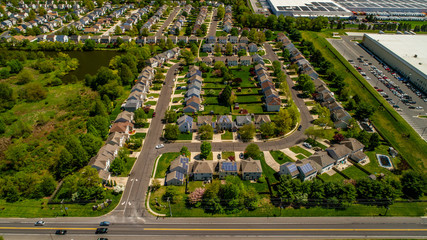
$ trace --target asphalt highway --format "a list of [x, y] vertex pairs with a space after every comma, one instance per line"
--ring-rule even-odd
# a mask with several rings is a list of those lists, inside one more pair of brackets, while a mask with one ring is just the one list
[[0, 224], [0, 233], [6, 235], [22, 234], [26, 235], [37, 234], [35, 235], [45, 236], [53, 234], [58, 229], [67, 230], [66, 236], [70, 237], [79, 236], [85, 236], [89, 239], [93, 239], [97, 236], [108, 237], [108, 239], [121, 239], [127, 236], [163, 236], [167, 238], [178, 236], [196, 237], [201, 236], [228, 236], [232, 235], [254, 237], [262, 237], [279, 236], [283, 237], [344, 238], [371, 238], [376, 237], [427, 238], [427, 229], [426, 225], [418, 224], [413, 224], [392, 223], [386, 224], [378, 223], [330, 224], [326, 223], [316, 224], [297, 224], [277, 223], [273, 224], [251, 223], [245, 224], [237, 223], [233, 224], [227, 223], [197, 223], [193, 224], [183, 223], [167, 223], [160, 222], [152, 224], [142, 224], [114, 223], [108, 227], [108, 234], [95, 235], [95, 231], [98, 226], [97, 224], [71, 224], [67, 226], [60, 224], [48, 223], [44, 226], [36, 227], [29, 223], [24, 226], [15, 226], [15, 224]]

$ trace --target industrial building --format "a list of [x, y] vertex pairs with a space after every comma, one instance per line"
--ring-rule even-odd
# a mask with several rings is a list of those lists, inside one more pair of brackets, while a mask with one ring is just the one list
[[395, 34], [391, 35], [383, 34], [364, 34], [362, 44], [386, 64], [394, 69], [407, 78], [424, 93], [427, 93], [427, 35], [401, 35]]
[[353, 15], [353, 13], [357, 14], [359, 13], [386, 16], [415, 17], [420, 18], [424, 18], [427, 11], [427, 7], [426, 0], [357, 0], [267, 0], [268, 3], [273, 14], [298, 17], [315, 17], [319, 16], [347, 18]]
[[346, 9], [340, 5], [331, 0], [267, 0], [271, 8], [272, 13], [276, 15], [281, 15], [299, 17], [315, 17], [319, 16], [332, 17], [336, 17], [347, 18], [353, 15], [352, 12]]

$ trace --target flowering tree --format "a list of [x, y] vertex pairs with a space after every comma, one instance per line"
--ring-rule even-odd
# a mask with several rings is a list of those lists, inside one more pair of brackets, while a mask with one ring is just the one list
[[202, 199], [206, 189], [204, 188], [196, 188], [193, 192], [189, 194], [189, 198], [188, 199], [190, 204], [196, 207], [199, 207], [201, 204]]

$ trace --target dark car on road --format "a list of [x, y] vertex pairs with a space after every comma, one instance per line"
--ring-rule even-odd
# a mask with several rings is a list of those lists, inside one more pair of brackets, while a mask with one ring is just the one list
[[108, 232], [108, 228], [97, 228], [95, 234], [103, 234]]
[[99, 238], [96, 240], [108, 240], [108, 238]]
[[67, 230], [58, 230], [54, 233], [57, 235], [65, 235], [67, 232]]
[[100, 226], [109, 226], [110, 224], [110, 222], [106, 221], [102, 221], [104, 222], [100, 222]]
[[299, 131], [301, 131], [302, 127], [302, 125], [299, 125], [298, 130]]

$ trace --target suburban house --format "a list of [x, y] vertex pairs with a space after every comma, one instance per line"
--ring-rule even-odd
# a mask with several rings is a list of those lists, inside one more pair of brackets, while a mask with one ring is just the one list
[[191, 174], [193, 178], [193, 180], [198, 181], [211, 181], [213, 176], [214, 170], [213, 161], [207, 161], [203, 159], [204, 160], [197, 160], [193, 161], [191, 169], [192, 169]]
[[260, 160], [253, 160], [252, 158], [248, 158], [241, 161], [241, 165], [242, 179], [245, 180], [256, 180], [262, 176], [262, 169], [261, 165]]
[[297, 169], [299, 170], [300, 174], [300, 178], [302, 181], [311, 180], [315, 178], [317, 174], [317, 172], [309, 162], [303, 163], [302, 165], [298, 165], [298, 163], [301, 161], [297, 161]]
[[193, 127], [193, 118], [189, 116], [184, 114], [184, 115], [179, 118], [178, 117], [177, 124], [179, 128], [180, 132], [185, 132], [183, 133], [190, 132], [191, 132]]
[[235, 121], [237, 126], [242, 126], [246, 124], [252, 124], [252, 116], [250, 115], [247, 115], [243, 116], [236, 116], [236, 117]]
[[348, 157], [351, 153], [352, 151], [347, 146], [340, 144], [335, 144], [330, 147], [326, 149], [325, 149], [328, 153], [335, 161], [335, 165], [339, 164], [343, 164], [346, 163]]
[[239, 43], [243, 43], [248, 44], [249, 43], [249, 39], [245, 36], [243, 38], [242, 36], [239, 40]]
[[213, 50], [213, 45], [211, 44], [205, 44], [207, 43], [203, 44], [202, 49], [203, 52], [212, 52]]
[[142, 105], [142, 101], [138, 100], [129, 100], [124, 104], [123, 109], [126, 111], [133, 112], [140, 108]]
[[254, 43], [250, 43], [248, 46], [248, 51], [251, 52], [257, 52], [258, 50], [258, 48], [256, 44]]
[[222, 160], [220, 160], [218, 164], [218, 168], [219, 178], [222, 179], [226, 178], [228, 176], [233, 175], [231, 176], [236, 176], [238, 175], [239, 165], [236, 161]]
[[256, 128], [259, 128], [262, 124], [271, 122], [269, 115], [255, 115], [254, 120], [254, 121]]
[[279, 174], [282, 175], [289, 175], [293, 178], [297, 178], [299, 175], [300, 174], [298, 169], [297, 168], [296, 164], [293, 162], [286, 162], [280, 166], [280, 169]]
[[186, 100], [186, 105], [183, 109], [183, 112], [188, 113], [194, 113], [200, 110], [200, 104], [201, 102], [199, 97], [197, 96], [192, 96]]
[[362, 164], [366, 162], [368, 158], [364, 152], [363, 151], [363, 150], [365, 146], [355, 138], [349, 138], [341, 142], [342, 145], [344, 145], [351, 150], [350, 159], [358, 163], [362, 163]]
[[240, 64], [244, 66], [248, 66], [252, 64], [252, 60], [251, 56], [244, 56], [240, 57]]
[[115, 120], [115, 123], [120, 122], [133, 122], [134, 117], [134, 113], [133, 112], [123, 111], [119, 113]]
[[238, 60], [240, 59], [236, 56], [230, 56], [228, 57], [227, 58], [227, 65], [230, 66], [237, 66], [238, 64]]
[[116, 132], [110, 134], [106, 142], [107, 144], [116, 145], [120, 147], [123, 147], [124, 144], [127, 139], [127, 137], [128, 135], [122, 133]]
[[205, 125], [209, 125], [213, 127], [214, 128], [216, 123], [212, 122], [212, 116], [198, 116], [197, 121], [197, 126], [199, 127]]
[[234, 44], [238, 43], [238, 39], [239, 41], [238, 36], [230, 36], [229, 38], [229, 42], [233, 44]]
[[272, 97], [266, 98], [266, 110], [270, 112], [279, 112], [281, 105], [281, 99], [278, 97], [274, 96]]
[[343, 109], [339, 109], [331, 112], [332, 119], [336, 128], [347, 128], [351, 117], [349, 113]]
[[317, 152], [308, 158], [307, 159], [317, 164], [319, 166], [314, 166], [317, 170], [318, 174], [321, 174], [325, 172], [330, 170], [335, 164], [335, 160], [329, 156], [327, 152], [323, 151], [318, 151], [320, 152]]
[[222, 115], [218, 116], [216, 124], [218, 130], [232, 130], [232, 129], [234, 126], [231, 115]]
[[113, 133], [117, 132], [122, 133], [127, 135], [132, 131], [133, 131], [134, 124], [130, 122], [116, 122], [118, 123], [114, 123], [110, 129], [110, 134]]
[[265, 62], [264, 62], [262, 57], [257, 54], [253, 54], [255, 55], [252, 55], [252, 61], [255, 63], [265, 65]]
[[165, 184], [168, 185], [183, 185], [184, 183], [184, 179], [188, 172], [189, 166], [189, 160], [186, 156], [180, 155], [172, 161], [169, 169], [169, 173], [166, 175]]

